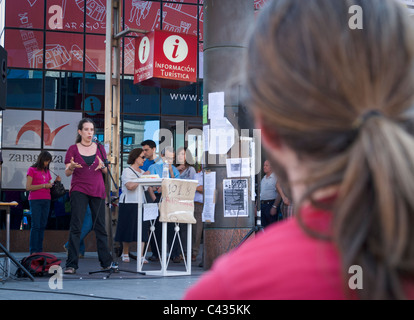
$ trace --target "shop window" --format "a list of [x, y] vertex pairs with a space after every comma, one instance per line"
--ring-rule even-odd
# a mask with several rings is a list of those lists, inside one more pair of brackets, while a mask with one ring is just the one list
[[164, 115], [186, 115], [197, 116], [197, 105], [199, 99], [197, 93], [197, 84], [193, 84], [188, 86], [180, 88], [175, 90], [171, 89], [161, 89], [162, 94], [161, 113]]
[[144, 116], [140, 116], [124, 115], [123, 117], [122, 128], [121, 132], [123, 133], [121, 150], [122, 150], [122, 168], [128, 167], [127, 163], [128, 155], [131, 150], [135, 148], [141, 148], [141, 142], [149, 139], [154, 141], [158, 147], [159, 141], [159, 137], [158, 133], [160, 128], [160, 122], [159, 117]]
[[86, 41], [85, 64], [85, 72], [90, 72], [105, 73], [105, 61], [106, 57], [105, 52], [106, 45], [105, 44], [105, 36], [95, 35], [86, 35]]
[[19, 69], [8, 69], [7, 88], [7, 99], [6, 106], [12, 108], [33, 108], [40, 109], [42, 105], [42, 81], [43, 71], [38, 71]]
[[[44, 54], [45, 64], [45, 69], [76, 71], [83, 71], [84, 51], [84, 36], [81, 34], [54, 32], [46, 32], [46, 46]], [[43, 54], [43, 49], [41, 51]]]
[[45, 0], [37, 0], [35, 1], [31, 0], [27, 1], [19, 0], [8, 0], [5, 7], [6, 11], [6, 27], [12, 27], [28, 29], [43, 29], [44, 23], [44, 10]]
[[[92, 0], [86, 0], [86, 17], [85, 32], [90, 33], [95, 33], [106, 34], [106, 1]], [[83, 4], [85, 1], [78, 1]]]
[[5, 31], [5, 48], [8, 53], [8, 67], [22, 68], [41, 69], [43, 68], [43, 32], [35, 31], [28, 29], [15, 30], [7, 29]]
[[161, 15], [160, 3], [153, 1], [138, 1], [125, 1], [125, 18], [124, 16], [125, 29], [139, 29], [144, 30], [151, 31], [155, 29], [160, 29], [159, 26]]
[[105, 76], [101, 74], [85, 74], [85, 98], [82, 104], [82, 108], [85, 113], [85, 117], [92, 117], [96, 115], [105, 111]]
[[123, 113], [135, 113], [156, 114], [160, 114], [160, 105], [159, 96], [160, 92], [159, 88], [147, 86], [137, 85], [133, 85], [133, 77], [125, 77], [123, 81]]
[[164, 3], [163, 7], [163, 11], [162, 30], [181, 33], [191, 35], [197, 36], [197, 24], [198, 12], [202, 7], [191, 5], [186, 5], [180, 2], [172, 3]]
[[82, 74], [76, 73], [53, 71], [47, 71], [45, 78], [45, 109], [72, 110], [81, 110], [82, 98]]

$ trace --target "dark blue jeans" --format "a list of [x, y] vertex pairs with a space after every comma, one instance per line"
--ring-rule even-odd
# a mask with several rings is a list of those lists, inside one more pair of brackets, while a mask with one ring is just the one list
[[47, 224], [50, 208], [51, 200], [43, 199], [37, 200], [31, 200], [29, 201], [31, 213], [31, 221], [30, 244], [30, 254], [38, 252], [43, 252], [43, 246], [44, 232]]

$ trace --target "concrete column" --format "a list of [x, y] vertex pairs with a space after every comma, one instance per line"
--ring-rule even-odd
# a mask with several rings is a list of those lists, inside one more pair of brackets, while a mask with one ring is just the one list
[[[245, 117], [239, 102], [239, 90], [229, 85], [229, 80], [237, 73], [242, 56], [245, 49], [245, 41], [248, 29], [254, 21], [254, 0], [204, 0], [204, 104], [208, 104], [208, 94], [214, 92], [225, 92], [225, 115], [236, 129], [250, 129], [243, 126], [241, 119]], [[226, 167], [222, 160], [220, 161], [219, 156], [208, 154], [205, 169], [216, 172], [217, 193], [215, 211], [215, 223], [205, 223], [204, 234], [204, 268], [209, 269], [216, 258], [234, 248], [254, 226], [254, 215], [252, 210], [252, 203], [249, 199], [250, 213], [249, 217], [224, 218], [223, 193], [223, 179], [227, 179]]]

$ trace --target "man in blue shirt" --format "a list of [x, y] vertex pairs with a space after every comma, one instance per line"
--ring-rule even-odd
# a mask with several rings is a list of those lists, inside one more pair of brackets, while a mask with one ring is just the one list
[[154, 141], [152, 140], [146, 140], [141, 143], [142, 148], [144, 152], [144, 156], [146, 157], [144, 164], [139, 168], [143, 170], [143, 171], [147, 171], [150, 166], [155, 163], [157, 159], [156, 156], [156, 145]]
[[[149, 167], [148, 170], [151, 174], [158, 174], [160, 178], [162, 176], [164, 163], [167, 163], [169, 166], [169, 178], [179, 178], [180, 175], [178, 169], [173, 165], [174, 161], [174, 151], [172, 147], [166, 147], [165, 149], [161, 151], [161, 159], [157, 162]], [[153, 200], [155, 200], [154, 197]]]

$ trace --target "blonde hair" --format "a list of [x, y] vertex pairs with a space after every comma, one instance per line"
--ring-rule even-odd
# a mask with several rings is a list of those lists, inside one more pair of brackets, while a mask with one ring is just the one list
[[[414, 35], [410, 19], [404, 9], [393, 1], [360, 0], [277, 0], [271, 2], [262, 10], [248, 43], [244, 79], [246, 102], [263, 121], [265, 127], [283, 141], [311, 166], [310, 174], [303, 179], [308, 189], [302, 201], [311, 199], [315, 191], [331, 186], [339, 186], [339, 192], [331, 209], [333, 214], [333, 230], [331, 238], [339, 250], [345, 289], [350, 265], [360, 265], [363, 271], [364, 287], [357, 292], [360, 298], [377, 299], [404, 299], [403, 279], [414, 276], [414, 155], [414, 140], [412, 134], [412, 109], [414, 94]], [[359, 5], [363, 13], [363, 28], [354, 30], [349, 27], [349, 7]], [[318, 236], [306, 228], [302, 226], [313, 236]]]

